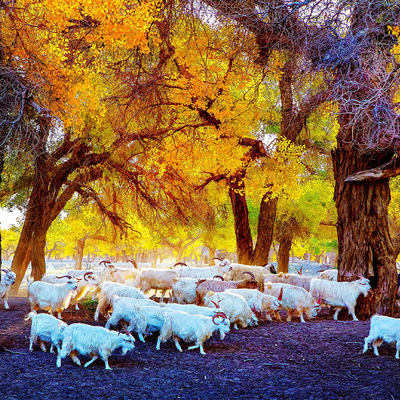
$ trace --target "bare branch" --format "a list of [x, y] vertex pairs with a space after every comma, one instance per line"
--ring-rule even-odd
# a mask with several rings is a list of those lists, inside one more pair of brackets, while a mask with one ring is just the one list
[[365, 181], [369, 182], [387, 179], [400, 175], [400, 166], [399, 155], [395, 154], [389, 162], [378, 167], [367, 170], [361, 171], [349, 176], [345, 180], [345, 182], [361, 182]]

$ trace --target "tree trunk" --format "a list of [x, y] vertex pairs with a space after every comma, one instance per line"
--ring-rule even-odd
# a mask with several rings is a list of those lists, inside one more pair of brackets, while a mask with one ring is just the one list
[[182, 246], [177, 246], [175, 250], [177, 251], [176, 262], [181, 262], [183, 257], [184, 247]]
[[215, 256], [216, 249], [211, 247], [209, 247], [209, 265], [211, 266], [215, 265], [215, 260], [213, 259]]
[[235, 231], [238, 262], [242, 264], [251, 265], [253, 256], [253, 245], [249, 222], [249, 216], [245, 193], [245, 188], [244, 183], [240, 176], [230, 177], [229, 186], [229, 192], [234, 218], [234, 223]]
[[389, 233], [388, 218], [388, 207], [390, 199], [389, 179], [372, 182], [344, 182], [346, 177], [356, 172], [374, 167], [377, 160], [372, 157], [368, 157], [338, 141], [338, 148], [332, 153], [335, 181], [335, 199], [338, 217], [337, 229], [338, 237], [338, 256], [337, 263], [339, 272], [338, 281], [349, 281], [358, 279], [359, 275], [372, 278], [371, 283], [372, 289], [366, 298], [359, 296], [356, 314], [361, 318], [367, 318], [376, 313], [391, 315], [394, 311], [397, 276], [396, 272], [394, 251]]
[[13, 259], [11, 269], [16, 275], [16, 280], [14, 284], [11, 289], [11, 293], [15, 295], [17, 294], [19, 287], [25, 274], [27, 268], [30, 262], [32, 245], [31, 247], [32, 240], [32, 236], [34, 229], [34, 224], [35, 220], [33, 215], [34, 211], [33, 199], [30, 198], [25, 216], [24, 224], [20, 235], [15, 253]]
[[47, 230], [45, 227], [36, 227], [36, 228], [32, 237], [32, 250], [31, 257], [32, 271], [32, 275], [34, 280], [40, 280], [46, 272], [45, 255], [46, 238]]
[[82, 269], [82, 262], [83, 258], [84, 250], [86, 239], [86, 237], [82, 237], [84, 238], [80, 238], [77, 242], [75, 258], [75, 269], [80, 270]]
[[260, 211], [258, 221], [258, 227], [257, 240], [254, 252], [253, 261], [252, 259], [254, 265], [264, 265], [268, 263], [269, 256], [269, 252], [272, 244], [273, 238], [274, 227], [276, 216], [277, 209], [278, 199], [277, 197], [270, 199], [267, 198], [271, 195], [270, 191], [263, 196], [260, 207]]
[[280, 272], [287, 273], [289, 269], [289, 259], [293, 236], [292, 231], [289, 229], [281, 236], [279, 244], [278, 257], [278, 272]]

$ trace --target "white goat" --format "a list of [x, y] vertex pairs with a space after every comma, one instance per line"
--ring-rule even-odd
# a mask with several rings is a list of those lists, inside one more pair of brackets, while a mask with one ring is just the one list
[[37, 343], [37, 340], [39, 340], [42, 351], [46, 352], [45, 341], [51, 344], [50, 352], [54, 353], [53, 347], [57, 347], [57, 353], [59, 353], [61, 349], [61, 344], [63, 340], [64, 335], [64, 331], [68, 325], [62, 321], [48, 314], [42, 313], [38, 314], [35, 312], [30, 312], [26, 318], [25, 316], [25, 321], [32, 320], [30, 335], [30, 344], [29, 349], [32, 353], [33, 349], [33, 345]]
[[264, 292], [270, 295], [277, 296], [281, 301], [281, 306], [288, 314], [287, 321], [291, 321], [292, 315], [297, 314], [299, 315], [301, 322], [305, 322], [303, 315], [304, 312], [309, 319], [315, 317], [320, 308], [320, 304], [314, 300], [310, 293], [301, 287], [282, 283], [276, 283], [266, 282], [264, 286]]
[[150, 290], [161, 290], [161, 296], [160, 300], [162, 303], [167, 290], [171, 290], [174, 283], [174, 279], [178, 277], [178, 275], [176, 271], [169, 269], [142, 269], [139, 277], [137, 286], [140, 287], [143, 292], [146, 293]]
[[68, 325], [64, 332], [64, 338], [62, 348], [57, 357], [57, 367], [61, 367], [61, 360], [69, 355], [77, 365], [81, 365], [80, 361], [75, 353], [77, 352], [82, 355], [90, 356], [91, 358], [83, 367], [87, 367], [100, 357], [104, 361], [106, 371], [111, 369], [108, 362], [108, 358], [115, 349], [122, 348], [122, 354], [124, 355], [129, 351], [134, 349], [134, 343], [135, 339], [130, 335], [109, 330], [105, 328], [97, 326], [92, 326], [79, 323]]
[[182, 304], [191, 304], [195, 302], [196, 298], [196, 290], [197, 284], [199, 279], [195, 278], [175, 278], [172, 287], [172, 294], [171, 299], [176, 302]]
[[161, 342], [164, 342], [171, 338], [173, 338], [176, 348], [181, 352], [183, 351], [179, 343], [179, 338], [186, 342], [195, 342], [195, 345], [188, 347], [188, 350], [199, 348], [202, 355], [205, 355], [203, 345], [206, 340], [211, 337], [214, 332], [218, 331], [222, 340], [229, 331], [230, 323], [226, 315], [222, 312], [218, 312], [212, 317], [199, 315], [195, 315], [180, 311], [172, 311], [170, 315], [170, 324], [164, 324], [157, 341], [158, 348]]
[[319, 278], [322, 279], [327, 279], [331, 281], [337, 281], [338, 275], [338, 270], [336, 269], [326, 269], [328, 270], [321, 271], [319, 275]]
[[336, 282], [323, 279], [313, 279], [311, 282], [310, 291], [313, 296], [322, 300], [322, 303], [335, 307], [334, 320], [337, 320], [338, 314], [341, 309], [345, 307], [353, 318], [353, 320], [358, 321], [358, 320], [355, 314], [355, 308], [357, 299], [361, 293], [366, 297], [371, 287], [368, 279], [363, 277], [359, 279], [352, 282]]
[[126, 323], [129, 323], [129, 332], [133, 331], [137, 333], [139, 338], [143, 342], [145, 342], [143, 334], [145, 334], [148, 323], [147, 318], [147, 314], [143, 311], [141, 307], [146, 306], [157, 306], [159, 304], [150, 300], [140, 299], [136, 299], [125, 297], [120, 297], [117, 295], [112, 296], [112, 303], [113, 311], [105, 326], [108, 330], [112, 326], [116, 326], [121, 320], [126, 329]]
[[10, 288], [14, 283], [16, 278], [16, 274], [10, 270], [6, 269], [1, 269], [1, 272], [4, 272], [5, 274], [2, 278], [0, 282], [0, 299], [3, 298], [4, 304], [4, 308], [8, 310], [9, 309], [8, 300], [8, 296]]
[[92, 291], [96, 289], [99, 284], [99, 281], [96, 274], [91, 271], [71, 270], [73, 271], [68, 271], [67, 275], [62, 276], [51, 274], [47, 274], [42, 277], [41, 281], [49, 283], [66, 283], [68, 280], [68, 276], [73, 276], [77, 281], [77, 285], [76, 294], [71, 300], [71, 304], [74, 305], [76, 310], [80, 310], [78, 304], [81, 299], [85, 297], [88, 291]]
[[223, 312], [228, 316], [230, 322], [234, 324], [234, 329], [238, 329], [238, 325], [244, 328], [251, 326], [257, 325], [258, 321], [254, 313], [250, 308], [243, 296], [237, 294], [225, 292], [219, 292], [215, 293], [211, 291], [204, 296], [204, 304], [209, 307], [214, 307]]
[[68, 307], [71, 299], [75, 294], [77, 287], [77, 282], [75, 278], [68, 276], [68, 280], [66, 283], [56, 284], [52, 284], [41, 281], [37, 281], [31, 282], [28, 286], [28, 299], [31, 305], [31, 311], [41, 309], [51, 312], [49, 313], [58, 312], [58, 318], [61, 319], [61, 312]]
[[[145, 330], [147, 334], [158, 332], [162, 329], [164, 329], [164, 332], [169, 331], [171, 323], [171, 316], [172, 311], [158, 306], [141, 306], [139, 310], [145, 313], [146, 326]], [[129, 331], [134, 331], [137, 323], [135, 319], [130, 323], [127, 329]], [[159, 339], [156, 345], [156, 349], [159, 350], [160, 348], [161, 339]]]
[[373, 342], [374, 355], [379, 356], [378, 348], [384, 341], [388, 343], [396, 342], [396, 351], [395, 358], [399, 360], [400, 344], [400, 319], [383, 316], [379, 315], [375, 315], [371, 317], [370, 324], [370, 328], [369, 335], [364, 339], [364, 343], [363, 354], [368, 350], [369, 343]]
[[112, 304], [112, 299], [113, 295], [117, 295], [121, 297], [127, 297], [139, 299], [148, 299], [146, 295], [138, 289], [134, 287], [125, 285], [115, 282], [104, 282], [99, 286], [98, 299], [98, 303], [93, 320], [98, 321], [99, 315], [101, 313], [106, 314]]
[[276, 270], [272, 264], [268, 264], [265, 266], [255, 266], [249, 265], [239, 264], [233, 263], [235, 264], [231, 264], [232, 270], [226, 275], [227, 279], [235, 281], [239, 280], [243, 278], [243, 272], [252, 272], [261, 290], [263, 290], [264, 276], [270, 274], [275, 274]]
[[238, 294], [244, 297], [247, 303], [255, 314], [265, 315], [267, 319], [271, 321], [271, 315], [275, 315], [281, 307], [281, 302], [274, 296], [263, 293], [256, 289], [227, 289], [227, 292], [231, 293]]

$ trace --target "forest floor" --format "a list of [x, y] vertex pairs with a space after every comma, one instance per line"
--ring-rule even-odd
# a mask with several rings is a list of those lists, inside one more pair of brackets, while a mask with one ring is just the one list
[[[148, 338], [144, 344], [137, 340], [135, 349], [125, 356], [115, 353], [110, 358], [111, 371], [104, 370], [104, 363], [98, 360], [88, 368], [78, 367], [68, 358], [63, 360], [62, 368], [57, 368], [55, 355], [43, 352], [36, 348], [31, 354], [28, 349], [29, 343], [30, 321], [24, 322], [24, 316], [30, 311], [26, 298], [10, 298], [10, 311], [0, 309], [0, 400], [115, 399], [189, 399], [288, 399], [292, 400], [309, 399], [400, 399], [400, 374], [399, 361], [394, 359], [395, 350], [393, 345], [383, 344], [380, 348], [381, 357], [375, 357], [370, 349], [366, 355], [362, 354], [363, 340], [368, 334], [370, 322], [332, 321], [332, 312], [325, 308], [321, 316], [310, 322], [267, 322], [251, 329], [232, 330], [222, 342], [216, 336], [205, 343], [206, 356], [201, 356], [198, 350], [178, 352], [172, 343], [161, 344], [161, 351], [155, 351], [155, 337]], [[93, 313], [89, 311], [66, 311], [62, 314], [66, 323], [83, 322], [93, 324]], [[99, 324], [104, 326], [104, 319]]]

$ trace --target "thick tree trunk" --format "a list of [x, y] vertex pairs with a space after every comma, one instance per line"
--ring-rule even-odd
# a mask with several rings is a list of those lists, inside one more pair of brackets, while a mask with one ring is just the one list
[[390, 199], [389, 179], [372, 182], [345, 182], [345, 178], [359, 171], [375, 167], [377, 162], [373, 157], [367, 157], [356, 150], [338, 141], [338, 147], [332, 154], [336, 185], [335, 190], [335, 199], [338, 217], [337, 229], [338, 237], [338, 258], [337, 263], [339, 272], [338, 281], [351, 281], [357, 279], [361, 275], [371, 278], [372, 289], [366, 298], [359, 296], [356, 314], [361, 318], [367, 318], [376, 313], [391, 315], [394, 311], [397, 276], [396, 272], [394, 251], [389, 233], [388, 218], [388, 207]]
[[32, 237], [32, 251], [31, 256], [32, 272], [32, 276], [35, 281], [41, 279], [46, 272], [45, 255], [46, 238], [47, 230], [45, 227], [36, 227], [36, 228]]
[[84, 250], [86, 239], [86, 237], [82, 237], [84, 238], [80, 238], [77, 242], [75, 258], [75, 269], [80, 270], [82, 269], [82, 262], [83, 258]]
[[12, 294], [16, 295], [31, 259], [32, 240], [32, 236], [34, 229], [35, 222], [34, 213], [34, 206], [32, 196], [29, 201], [23, 227], [21, 232], [15, 253], [13, 259], [11, 269], [16, 275], [16, 280], [11, 290]]
[[238, 262], [242, 264], [251, 265], [253, 256], [253, 245], [249, 222], [249, 215], [246, 200], [244, 183], [241, 177], [236, 176], [231, 178], [229, 184], [229, 192], [234, 218], [234, 223], [235, 231]]
[[268, 258], [273, 239], [274, 226], [276, 217], [278, 198], [267, 199], [271, 193], [267, 193], [263, 196], [260, 207], [260, 211], [258, 221], [258, 227], [257, 240], [252, 261], [254, 265], [264, 265], [268, 263]]
[[288, 230], [280, 238], [278, 254], [278, 272], [280, 272], [287, 273], [289, 269], [289, 260], [292, 242], [293, 236], [292, 231]]

